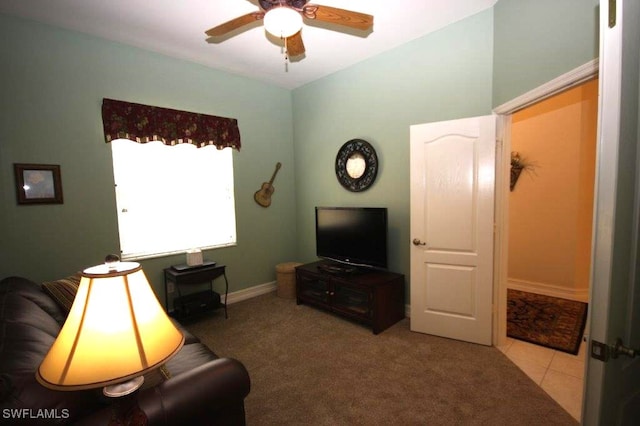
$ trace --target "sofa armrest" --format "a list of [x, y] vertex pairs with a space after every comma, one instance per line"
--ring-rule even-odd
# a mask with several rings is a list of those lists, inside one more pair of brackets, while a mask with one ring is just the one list
[[[140, 390], [134, 397], [139, 409], [146, 417], [148, 426], [163, 425], [245, 425], [244, 399], [250, 392], [250, 380], [247, 370], [239, 361], [229, 358], [219, 358], [174, 376], [156, 386]], [[113, 424], [116, 407], [109, 406], [79, 420], [75, 425], [102, 425]], [[123, 424], [137, 424], [135, 419], [120, 419]], [[134, 402], [130, 400], [125, 405]]]
[[[250, 393], [250, 380], [249, 375], [244, 365], [235, 359], [227, 358], [220, 358], [206, 363], [200, 366], [172, 377], [159, 385], [142, 391], [137, 398], [139, 407], [147, 416], [150, 425], [159, 424], [168, 425], [179, 424], [244, 424], [244, 398]], [[235, 421], [227, 422], [223, 421], [228, 414], [232, 420], [241, 415], [242, 423]]]

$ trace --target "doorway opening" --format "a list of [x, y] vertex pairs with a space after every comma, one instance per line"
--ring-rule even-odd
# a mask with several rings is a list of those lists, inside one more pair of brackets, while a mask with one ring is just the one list
[[496, 184], [494, 242], [494, 298], [493, 345], [499, 347], [506, 344], [506, 318], [508, 274], [509, 220], [510, 183], [511, 140], [512, 118], [515, 113], [555, 95], [562, 93], [576, 86], [594, 79], [598, 76], [599, 62], [595, 59], [528, 92], [494, 109], [494, 113], [498, 115], [497, 125], [498, 154], [496, 158]]
[[[513, 113], [511, 117], [510, 154], [518, 159], [523, 169], [519, 178], [508, 195], [508, 221], [507, 288], [516, 290], [588, 303], [590, 281], [597, 132], [598, 100], [598, 80], [595, 78]], [[586, 350], [584, 341], [578, 354], [574, 355], [508, 338], [506, 344], [500, 347], [507, 356], [575, 418], [580, 421]]]
[[585, 302], [588, 302], [591, 252], [592, 240], [598, 98], [598, 82], [596, 78], [514, 113], [512, 117], [510, 144], [510, 153], [519, 157], [523, 170], [513, 190], [509, 192], [508, 269], [508, 288]]

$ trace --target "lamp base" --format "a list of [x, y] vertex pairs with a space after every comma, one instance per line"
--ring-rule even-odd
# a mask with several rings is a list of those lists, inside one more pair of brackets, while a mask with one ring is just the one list
[[133, 392], [139, 388], [143, 384], [144, 380], [144, 376], [139, 376], [125, 382], [103, 387], [103, 394], [108, 397], [120, 397], [125, 396]]

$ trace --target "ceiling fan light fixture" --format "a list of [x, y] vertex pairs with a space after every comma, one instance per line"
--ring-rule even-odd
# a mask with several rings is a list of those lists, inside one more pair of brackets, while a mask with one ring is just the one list
[[268, 11], [266, 13], [264, 17], [264, 27], [269, 33], [277, 37], [286, 38], [292, 36], [301, 30], [303, 21], [300, 13], [289, 7], [281, 6], [272, 8]]

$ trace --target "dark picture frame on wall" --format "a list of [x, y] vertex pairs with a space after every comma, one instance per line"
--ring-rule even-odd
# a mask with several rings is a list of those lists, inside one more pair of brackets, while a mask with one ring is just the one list
[[14, 170], [16, 181], [16, 187], [17, 203], [25, 205], [36, 204], [63, 204], [63, 198], [60, 165], [34, 164], [22, 164], [14, 163]]

